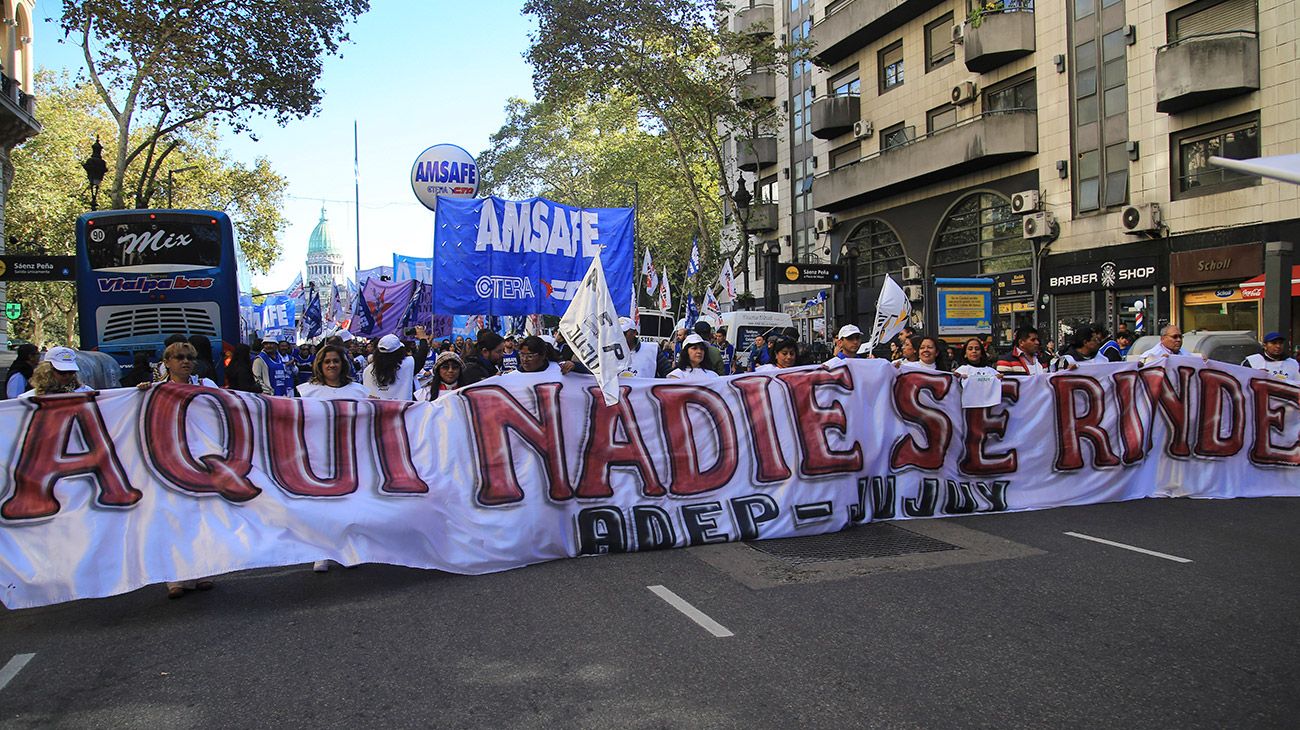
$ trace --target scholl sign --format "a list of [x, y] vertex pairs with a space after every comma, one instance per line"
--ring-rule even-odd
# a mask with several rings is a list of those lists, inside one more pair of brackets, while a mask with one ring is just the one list
[[472, 198], [477, 194], [479, 183], [477, 164], [473, 156], [460, 147], [450, 144], [439, 144], [426, 149], [417, 158], [411, 172], [411, 185], [416, 196], [424, 206], [431, 210], [435, 210], [438, 195], [457, 198]]

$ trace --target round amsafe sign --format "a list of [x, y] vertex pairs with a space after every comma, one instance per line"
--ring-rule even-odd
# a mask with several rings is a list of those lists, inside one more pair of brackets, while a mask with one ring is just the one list
[[452, 144], [438, 144], [425, 149], [416, 159], [411, 172], [411, 182], [414, 193], [424, 206], [431, 210], [435, 209], [438, 195], [460, 198], [472, 198], [477, 194], [479, 183], [478, 169], [474, 157], [460, 147]]

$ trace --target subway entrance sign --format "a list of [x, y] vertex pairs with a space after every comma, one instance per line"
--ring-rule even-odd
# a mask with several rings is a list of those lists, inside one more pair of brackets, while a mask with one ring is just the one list
[[789, 283], [820, 284], [836, 284], [843, 281], [844, 275], [843, 267], [838, 265], [789, 263], [780, 263], [779, 269]]
[[75, 281], [75, 256], [36, 256], [0, 255], [0, 281]]

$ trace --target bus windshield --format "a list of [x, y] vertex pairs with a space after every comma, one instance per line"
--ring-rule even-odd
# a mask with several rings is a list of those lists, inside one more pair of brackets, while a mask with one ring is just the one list
[[212, 225], [209, 221], [143, 220], [111, 221], [101, 225], [90, 224], [86, 249], [91, 269], [98, 271], [144, 273], [168, 273], [218, 267], [221, 263], [222, 248], [220, 227]]

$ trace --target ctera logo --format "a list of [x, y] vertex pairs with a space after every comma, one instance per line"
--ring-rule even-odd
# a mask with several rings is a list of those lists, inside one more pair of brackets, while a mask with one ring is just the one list
[[534, 290], [529, 279], [524, 277], [510, 276], [481, 276], [476, 281], [475, 288], [479, 298], [485, 298], [509, 300], [514, 299], [531, 299], [535, 298]]
[[142, 293], [154, 291], [168, 291], [184, 289], [207, 289], [213, 287], [214, 278], [197, 278], [191, 279], [181, 275], [169, 278], [156, 278], [148, 276], [126, 277], [107, 277], [98, 279], [97, 283], [100, 293], [116, 293], [123, 292]]

